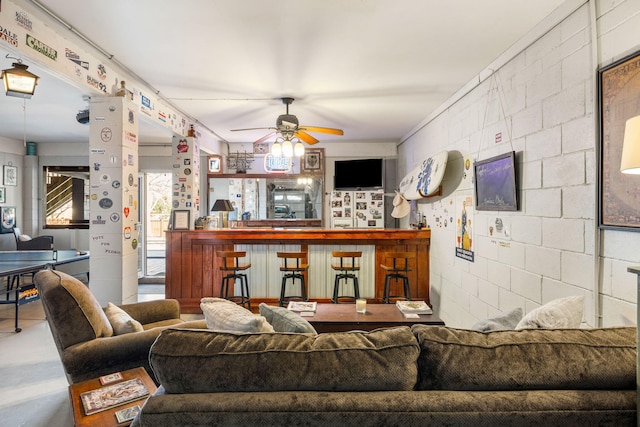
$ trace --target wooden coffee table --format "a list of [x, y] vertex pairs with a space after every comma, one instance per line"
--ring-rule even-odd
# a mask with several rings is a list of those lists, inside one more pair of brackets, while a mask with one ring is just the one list
[[313, 317], [305, 317], [305, 319], [311, 323], [318, 333], [331, 332], [338, 332], [356, 330], [364, 330], [368, 331], [379, 328], [398, 326], [410, 326], [414, 324], [437, 325], [444, 326], [445, 324], [440, 318], [433, 314], [427, 315], [419, 315], [419, 318], [407, 319], [394, 304], [373, 304], [367, 303], [367, 313], [361, 314], [356, 312], [355, 304], [317, 304], [317, 310]]
[[[120, 410], [138, 405], [142, 407], [147, 398], [134, 401], [106, 410], [87, 416], [85, 413], [80, 397], [82, 393], [111, 385], [110, 383], [104, 386], [100, 383], [98, 378], [77, 383], [69, 386], [69, 392], [72, 405], [75, 427], [85, 426], [89, 427], [124, 426], [129, 426], [131, 421], [120, 423], [117, 422], [115, 413]], [[148, 390], [152, 394], [158, 389], [144, 368], [140, 367], [122, 372], [123, 377], [123, 381], [140, 378]]]

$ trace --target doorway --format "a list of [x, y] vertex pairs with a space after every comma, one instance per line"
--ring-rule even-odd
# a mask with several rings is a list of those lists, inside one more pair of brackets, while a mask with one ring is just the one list
[[138, 275], [140, 283], [164, 283], [166, 246], [165, 233], [168, 227], [171, 211], [171, 192], [172, 176], [170, 172], [142, 172], [139, 176], [139, 201], [140, 205], [139, 214], [139, 229]]

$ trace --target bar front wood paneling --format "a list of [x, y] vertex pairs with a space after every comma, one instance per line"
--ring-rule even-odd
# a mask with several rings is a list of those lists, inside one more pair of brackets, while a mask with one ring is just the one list
[[[166, 297], [179, 299], [183, 313], [200, 313], [200, 299], [204, 297], [219, 296], [221, 275], [215, 254], [217, 250], [232, 250], [235, 244], [254, 245], [301, 245], [303, 251], [308, 245], [374, 245], [376, 263], [375, 282], [375, 302], [381, 302], [383, 293], [385, 271], [378, 267], [384, 260], [384, 253], [394, 251], [415, 251], [418, 257], [410, 263], [410, 276], [412, 299], [421, 299], [429, 302], [429, 260], [430, 230], [409, 230], [387, 229], [365, 230], [292, 229], [252, 228], [249, 229], [226, 229], [187, 231], [170, 230], [166, 231]], [[276, 303], [277, 299], [251, 294], [252, 307], [256, 308], [261, 301], [270, 304]], [[329, 302], [314, 297], [309, 294], [309, 299], [321, 302]]]

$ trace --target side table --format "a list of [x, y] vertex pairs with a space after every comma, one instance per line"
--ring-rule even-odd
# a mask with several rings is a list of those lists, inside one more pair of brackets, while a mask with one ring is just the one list
[[[69, 388], [69, 393], [73, 411], [74, 423], [75, 427], [90, 427], [129, 426], [131, 421], [120, 423], [117, 422], [115, 413], [120, 410], [138, 405], [142, 406], [147, 398], [137, 400], [106, 410], [90, 415], [86, 416], [80, 397], [82, 393], [111, 385], [109, 384], [103, 386], [98, 378], [93, 379], [70, 385]], [[140, 378], [148, 390], [152, 395], [157, 389], [157, 387], [144, 368], [140, 367], [122, 372], [123, 377], [123, 381]]]

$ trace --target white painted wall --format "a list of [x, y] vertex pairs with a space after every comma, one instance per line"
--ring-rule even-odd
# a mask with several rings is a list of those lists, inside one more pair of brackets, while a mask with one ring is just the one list
[[[399, 147], [398, 174], [399, 180], [420, 161], [442, 150], [450, 150], [448, 169], [443, 182], [445, 194], [440, 198], [418, 201], [415, 209], [425, 215], [432, 230], [431, 263], [431, 294], [435, 310], [450, 327], [469, 327], [477, 321], [519, 307], [527, 312], [555, 298], [572, 295], [585, 295], [585, 324], [591, 326], [621, 325], [636, 318], [636, 276], [625, 271], [629, 265], [640, 265], [640, 233], [602, 230], [597, 229], [597, 160], [598, 152], [596, 79], [597, 69], [640, 49], [640, 1], [599, 0], [582, 4], [574, 11], [564, 11], [565, 18], [554, 15], [548, 18], [548, 27], [538, 35], [528, 35], [526, 44], [505, 54], [474, 80], [406, 137]], [[516, 150], [521, 191], [521, 209], [516, 212], [474, 211], [473, 239], [475, 263], [455, 257], [456, 219], [456, 201], [460, 196], [473, 195], [472, 169], [465, 170], [464, 159], [480, 160], [512, 150]], [[489, 228], [499, 216], [503, 221], [510, 237], [490, 235]], [[412, 219], [405, 218], [401, 223], [405, 228]], [[501, 132], [502, 142], [496, 143], [496, 136]]]

